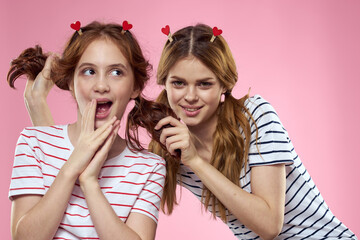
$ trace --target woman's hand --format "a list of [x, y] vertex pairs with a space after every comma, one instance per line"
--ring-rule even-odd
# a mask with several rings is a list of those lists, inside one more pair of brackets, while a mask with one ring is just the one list
[[49, 126], [55, 124], [51, 114], [50, 110], [46, 101], [47, 96], [54, 85], [54, 82], [50, 79], [50, 75], [51, 67], [53, 61], [56, 56], [54, 54], [50, 54], [47, 59], [44, 66], [43, 70], [39, 73], [35, 79], [28, 78], [24, 92], [24, 99], [26, 107], [32, 122], [34, 126]]
[[[184, 165], [190, 166], [194, 162], [199, 159], [194, 143], [194, 138], [185, 124], [174, 118], [170, 116], [165, 118], [161, 119], [155, 127], [155, 131], [163, 128], [160, 138], [160, 142], [165, 145], [170, 154], [176, 156], [176, 150], [181, 150], [181, 160]], [[169, 124], [173, 127], [163, 127]]]
[[37, 75], [35, 79], [32, 79], [28, 78], [24, 92], [24, 97], [26, 102], [32, 102], [37, 100], [38, 99], [46, 99], [50, 91], [54, 85], [54, 83], [50, 78], [51, 66], [53, 61], [56, 56], [53, 54], [51, 52], [46, 60], [43, 70]]

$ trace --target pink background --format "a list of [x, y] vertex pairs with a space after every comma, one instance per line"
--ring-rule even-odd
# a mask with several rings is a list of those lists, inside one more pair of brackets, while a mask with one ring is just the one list
[[[18, 81], [16, 91], [9, 89], [5, 80], [10, 60], [15, 57], [24, 49], [39, 43], [46, 50], [59, 52], [72, 32], [68, 24], [79, 19], [84, 25], [93, 20], [121, 22], [127, 20], [134, 25], [133, 31], [142, 45], [144, 52], [156, 69], [161, 51], [167, 37], [160, 32], [161, 27], [169, 24], [173, 32], [184, 26], [201, 22], [220, 27], [231, 48], [237, 63], [239, 75], [239, 82], [233, 94], [238, 97], [244, 95], [250, 86], [253, 94], [260, 94], [274, 105], [290, 135], [298, 153], [334, 214], [356, 234], [360, 235], [360, 227], [358, 223], [360, 187], [360, 178], [357, 172], [360, 166], [360, 160], [356, 152], [359, 148], [360, 122], [360, 94], [360, 2], [356, 0], [249, 1], [237, 0], [228, 1], [190, 0], [175, 1], [171, 4], [167, 1], [144, 1], [134, 0], [125, 2], [120, 0], [90, 2], [81, 0], [73, 1], [35, 1], [1, 0], [0, 13], [0, 27], [1, 31], [0, 44], [0, 97], [1, 111], [0, 140], [2, 166], [0, 170], [0, 200], [1, 212], [0, 219], [1, 239], [10, 239], [10, 202], [7, 197], [12, 165], [14, 148], [20, 131], [30, 124], [23, 102], [24, 81]], [[234, 239], [229, 229], [219, 221], [211, 220], [208, 214], [202, 214], [199, 202], [184, 190], [183, 196], [179, 206], [171, 217], [161, 215], [158, 227], [157, 239]], [[50, 94], [49, 102], [57, 123], [66, 123], [75, 120], [75, 104], [70, 95], [55, 88]], [[153, 77], [145, 92], [146, 96], [153, 97], [161, 90], [155, 85]]]

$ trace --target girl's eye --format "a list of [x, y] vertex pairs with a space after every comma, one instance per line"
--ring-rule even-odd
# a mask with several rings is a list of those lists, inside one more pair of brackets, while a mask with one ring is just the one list
[[111, 73], [112, 76], [119, 76], [123, 75], [123, 71], [116, 69], [117, 70], [112, 70]]
[[85, 69], [84, 71], [83, 69], [83, 74], [87, 76], [94, 75], [95, 73], [96, 72], [92, 69]]

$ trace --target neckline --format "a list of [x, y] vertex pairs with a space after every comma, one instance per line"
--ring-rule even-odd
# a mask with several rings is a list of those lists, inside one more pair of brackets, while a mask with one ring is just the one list
[[[65, 124], [67, 125], [64, 125], [64, 139], [67, 143], [71, 151], [71, 153], [74, 149], [75, 148], [71, 142], [69, 136], [68, 132], [68, 128], [69, 124]], [[129, 154], [130, 150], [127, 145], [127, 143], [123, 151], [113, 157], [106, 160], [107, 161], [111, 159], [114, 159], [121, 156], [121, 155], [125, 155]]]

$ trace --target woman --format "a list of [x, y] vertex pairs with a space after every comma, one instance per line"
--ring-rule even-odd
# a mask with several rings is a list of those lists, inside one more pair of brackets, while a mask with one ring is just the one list
[[[168, 124], [173, 126], [162, 131], [160, 140], [171, 154], [175, 154], [176, 149], [181, 150], [181, 165], [180, 173], [182, 185], [195, 194], [214, 215], [220, 217], [229, 227], [239, 239], [298, 239], [302, 238], [321, 239], [332, 238], [355, 239], [355, 235], [331, 213], [296, 153], [286, 131], [272, 106], [259, 95], [250, 98], [246, 96], [238, 101], [230, 94], [237, 80], [236, 66], [229, 47], [220, 35], [213, 40], [213, 30], [205, 24], [183, 28], [172, 35], [173, 41], [167, 41], [159, 63], [157, 81], [166, 87], [158, 98], [158, 102], [168, 104], [182, 121], [170, 117], [164, 118], [157, 124], [156, 129]], [[153, 141], [150, 149], [161, 156], [165, 156], [158, 143]]]
[[203, 202], [204, 206], [226, 223], [238, 239], [353, 239], [357, 239], [354, 234], [332, 214], [296, 153], [286, 131], [273, 107], [259, 95], [252, 97], [246, 96], [238, 100], [230, 94], [237, 81], [236, 66], [230, 50], [222, 36], [217, 36], [212, 42], [213, 34], [211, 27], [202, 24], [183, 28], [172, 35], [172, 39], [166, 42], [160, 61], [157, 73], [158, 84], [166, 86], [157, 101], [170, 107], [181, 120], [173, 117], [167, 117], [159, 121], [155, 129], [161, 129], [165, 126], [172, 126], [162, 130], [160, 140], [166, 147], [166, 151], [159, 143], [152, 141], [148, 149], [165, 158], [167, 163], [175, 163], [180, 156], [179, 181]]
[[[26, 128], [21, 134], [17, 144], [9, 196], [12, 201], [11, 231], [14, 239], [154, 239], [160, 202], [166, 173], [164, 160], [158, 156], [144, 151], [129, 150], [127, 142], [118, 135], [121, 118], [129, 101], [134, 98], [138, 103], [143, 99], [140, 95], [148, 78], [149, 64], [144, 58], [136, 39], [119, 25], [93, 22], [72, 35], [61, 57], [50, 56], [43, 67], [46, 58], [40, 47], [27, 49], [14, 61], [8, 75], [9, 84], [13, 87], [15, 79], [24, 74], [33, 79], [37, 76], [43, 80], [50, 77], [56, 85], [65, 90], [69, 90], [77, 102], [77, 121], [71, 124], [58, 126]], [[27, 90], [34, 87], [29, 80]], [[51, 83], [47, 80], [46, 87], [51, 87]], [[31, 103], [27, 102], [28, 107], [32, 110]], [[35, 116], [36, 112], [31, 111], [31, 116]], [[44, 120], [52, 122], [51, 118]]]

